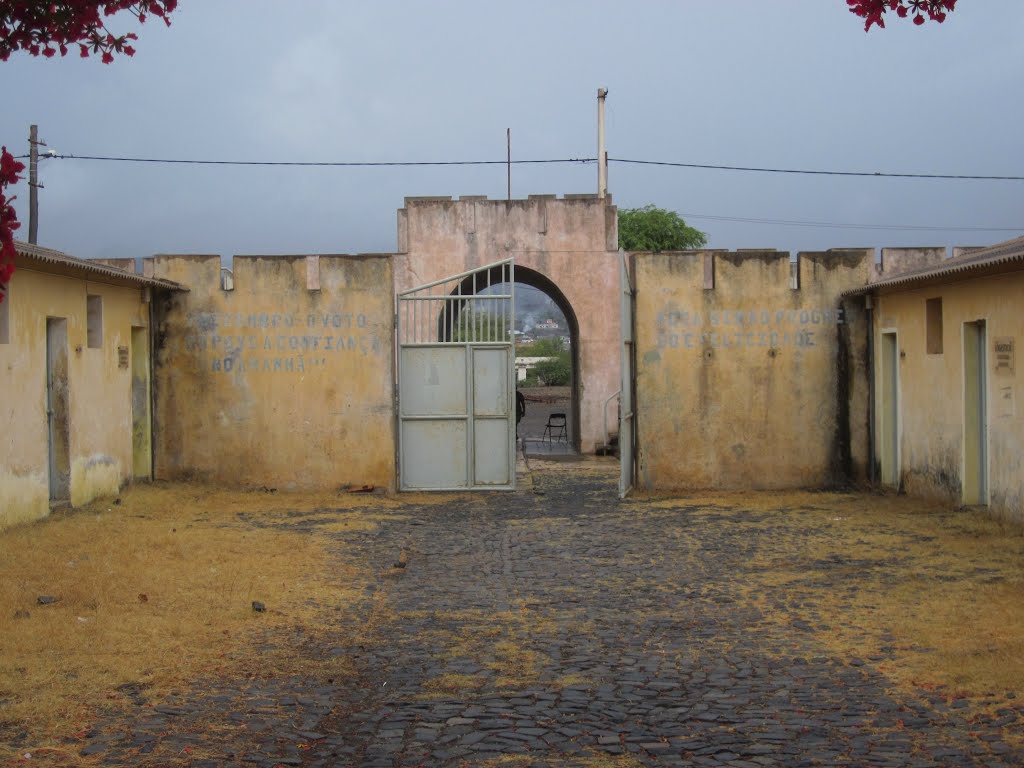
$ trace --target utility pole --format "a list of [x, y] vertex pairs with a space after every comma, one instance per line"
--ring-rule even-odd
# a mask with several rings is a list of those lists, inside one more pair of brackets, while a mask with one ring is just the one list
[[38, 231], [38, 190], [42, 185], [38, 182], [39, 145], [46, 146], [44, 142], [38, 140], [38, 126], [34, 124], [30, 126], [30, 135], [29, 139], [30, 147], [29, 180], [29, 229], [28, 240], [30, 244], [36, 244]]
[[608, 180], [607, 175], [607, 152], [605, 146], [605, 102], [608, 92], [607, 88], [599, 88], [597, 92], [598, 102], [598, 154], [597, 158], [598, 168], [598, 197], [603, 200], [607, 195]]
[[511, 149], [510, 128], [507, 128], [507, 197], [508, 201], [511, 201]]

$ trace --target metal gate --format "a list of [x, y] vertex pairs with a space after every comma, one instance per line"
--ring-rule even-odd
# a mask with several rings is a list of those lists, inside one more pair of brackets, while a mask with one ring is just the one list
[[620, 475], [619, 490], [620, 498], [624, 498], [633, 487], [635, 478], [635, 450], [636, 444], [634, 409], [634, 299], [635, 294], [625, 252], [620, 249], [620, 273], [621, 295], [620, 300], [621, 322], [621, 387], [619, 437], [620, 459]]
[[511, 258], [400, 293], [397, 300], [399, 452], [399, 489], [407, 490], [513, 489], [515, 481], [514, 340], [514, 264]]

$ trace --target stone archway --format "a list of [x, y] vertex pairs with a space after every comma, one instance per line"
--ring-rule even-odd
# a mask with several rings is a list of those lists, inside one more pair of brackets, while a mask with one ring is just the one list
[[573, 326], [575, 442], [581, 452], [590, 453], [605, 442], [605, 407], [612, 414], [608, 424], [616, 423], [612, 400], [620, 385], [620, 283], [616, 210], [610, 198], [600, 199], [593, 195], [556, 196], [538, 195], [525, 200], [489, 200], [483, 197], [443, 198], [407, 198], [398, 215], [398, 252], [395, 258], [395, 289], [399, 292], [454, 274], [458, 274], [509, 258], [515, 259], [518, 280], [535, 286], [553, 298]]
[[[562, 290], [547, 276], [523, 264], [516, 264], [514, 270], [514, 283], [526, 285], [541, 291], [553, 301], [565, 319], [568, 326], [572, 367], [570, 433], [570, 443], [576, 450], [580, 450], [580, 413], [581, 371], [579, 350], [580, 346], [580, 326], [574, 309]], [[465, 279], [453, 293], [462, 296], [473, 296], [481, 286], [493, 287], [506, 283], [508, 279], [508, 270], [503, 264], [491, 268], [483, 279], [476, 275]], [[458, 309], [461, 305], [455, 304], [451, 315], [438, 317], [438, 338], [450, 339], [453, 328], [459, 327]]]

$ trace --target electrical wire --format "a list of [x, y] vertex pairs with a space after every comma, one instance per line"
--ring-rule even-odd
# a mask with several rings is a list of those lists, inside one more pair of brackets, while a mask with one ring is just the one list
[[[282, 161], [181, 159], [117, 156], [55, 154], [41, 156], [41, 159], [58, 159], [163, 164], [178, 164], [244, 166], [345, 167], [388, 167], [508, 165], [547, 164], [588, 164], [596, 162], [596, 158], [589, 157], [573, 158], [493, 160], [401, 161]], [[930, 173], [907, 173], [872, 171], [843, 171], [819, 169], [805, 169], [689, 163], [655, 160], [648, 160], [608, 157], [608, 163], [614, 163], [696, 169], [757, 173], [875, 178], [895, 178], [949, 180], [1024, 181], [1024, 176], [1011, 175], [950, 174]], [[18, 155], [19, 160], [29, 155]]]
[[699, 219], [741, 223], [822, 228], [879, 230], [933, 231], [938, 232], [1020, 232], [1024, 231], [1024, 226], [1017, 227], [941, 226], [886, 224], [859, 224], [832, 222], [790, 220], [747, 217], [723, 216], [683, 212], [679, 214], [685, 219]]
[[117, 156], [72, 155], [57, 154], [44, 156], [53, 159], [126, 162], [135, 163], [211, 165], [232, 166], [284, 166], [307, 167], [379, 167], [456, 166], [505, 165], [544, 164], [582, 164], [596, 162], [596, 158], [532, 159], [518, 160], [408, 161], [274, 161], [228, 160], [176, 159]]
[[[560, 164], [590, 164], [596, 162], [596, 158], [570, 158], [503, 160], [392, 161], [272, 161], [182, 159], [118, 156], [59, 154], [46, 154], [39, 159], [52, 159], [161, 164], [233, 166], [318, 167], [406, 167], [473, 166], [518, 165]], [[608, 158], [608, 163], [615, 163], [678, 168], [746, 172], [850, 177], [1001, 181], [1024, 181], [1024, 176], [999, 176], [817, 170], [702, 164], [617, 158]], [[1020, 232], [1024, 227], [932, 226], [885, 224], [861, 224], [791, 220], [688, 213], [681, 213], [685, 218], [766, 225], [871, 230], [896, 230], [950, 232]], [[20, 160], [30, 155], [18, 155]]]
[[854, 177], [959, 180], [1014, 181], [1024, 181], [1024, 176], [1018, 176], [910, 173], [817, 170], [701, 164], [615, 158], [608, 158], [609, 162], [644, 165], [698, 169], [721, 170], [746, 172]]

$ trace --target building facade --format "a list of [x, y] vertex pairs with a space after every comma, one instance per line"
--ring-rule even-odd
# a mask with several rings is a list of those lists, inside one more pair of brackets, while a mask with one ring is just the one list
[[875, 476], [883, 485], [918, 495], [933, 496], [959, 504], [987, 506], [997, 515], [1024, 523], [1024, 415], [1019, 404], [1024, 393], [1016, 355], [1018, 340], [1024, 336], [1024, 237], [988, 248], [960, 253], [947, 260], [943, 249], [918, 254], [914, 261], [887, 263], [886, 254], [872, 284], [851, 293], [868, 298], [872, 318], [873, 346], [872, 417]]
[[99, 496], [115, 494], [126, 481], [152, 477], [150, 380], [151, 308], [154, 297], [181, 287], [28, 244], [17, 244], [16, 270], [0, 310], [0, 390], [3, 394], [4, 432], [0, 441], [0, 528], [46, 516], [52, 503], [83, 504]]
[[[527, 200], [409, 198], [399, 215], [397, 254], [237, 256], [228, 271], [218, 255], [163, 255], [145, 259], [138, 274], [133, 261], [92, 262], [21, 244], [9, 298], [0, 304], [0, 390], [8, 419], [0, 444], [0, 528], [40, 518], [56, 503], [82, 504], [136, 479], [200, 480], [235, 486], [292, 489], [383, 488], [454, 487], [431, 478], [441, 459], [467, 452], [466, 467], [504, 466], [514, 450], [512, 326], [467, 353], [482, 367], [451, 370], [438, 362], [404, 370], [402, 360], [422, 354], [402, 341], [401, 303], [423, 286], [454, 284], [456, 293], [409, 305], [431, 330], [432, 346], [448, 349], [451, 319], [435, 307], [463, 305], [473, 311], [485, 298], [475, 280], [500, 283], [510, 276], [546, 292], [565, 314], [573, 341], [573, 444], [585, 454], [603, 444], [622, 413], [625, 479], [646, 490], [827, 487], [874, 481], [899, 490], [989, 508], [1024, 523], [1024, 418], [1015, 344], [1024, 332], [1024, 237], [990, 248], [958, 251], [948, 260], [943, 249], [883, 249], [880, 265], [872, 248], [795, 254], [775, 251], [705, 251], [623, 254], [616, 249], [615, 207], [593, 196], [534, 196]], [[433, 431], [462, 435], [423, 452], [403, 452], [403, 438]], [[508, 387], [499, 374], [492, 392], [479, 377], [498, 359], [507, 361]], [[403, 404], [431, 401], [438, 412], [403, 412]], [[456, 400], [480, 405], [463, 413]]]

